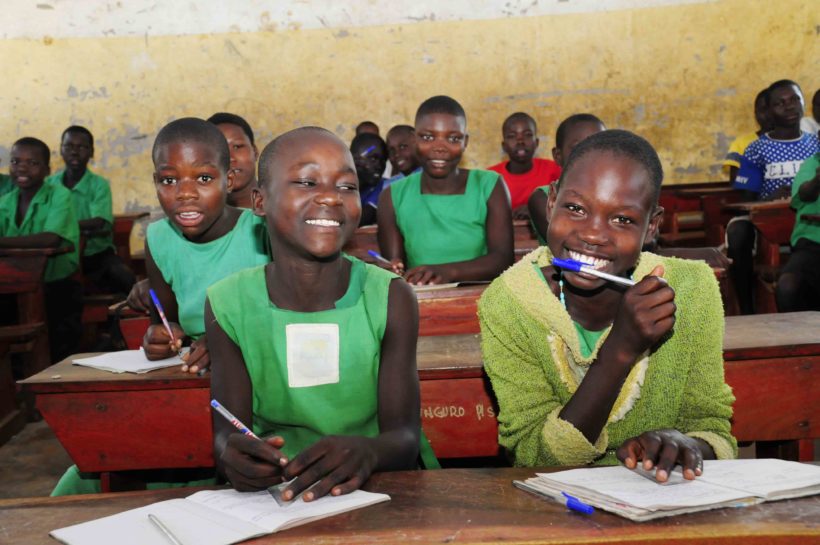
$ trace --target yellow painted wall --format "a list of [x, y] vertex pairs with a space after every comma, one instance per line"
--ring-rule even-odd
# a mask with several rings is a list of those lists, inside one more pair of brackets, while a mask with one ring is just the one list
[[500, 125], [506, 115], [519, 109], [532, 113], [540, 123], [541, 155], [548, 156], [557, 122], [570, 114], [586, 110], [597, 114], [611, 127], [628, 128], [646, 136], [659, 150], [670, 182], [693, 182], [719, 178], [719, 162], [733, 136], [755, 128], [750, 105], [758, 89], [783, 76], [800, 81], [808, 97], [820, 84], [820, 18], [814, 2], [795, 0], [726, 1], [618, 11], [478, 21], [424, 22], [408, 25], [307, 30], [291, 29], [249, 33], [129, 38], [11, 39], [0, 41], [5, 85], [0, 86], [2, 155], [20, 135], [43, 137], [55, 150], [53, 169], [62, 166], [57, 150], [60, 131], [70, 123], [86, 124], [97, 136], [96, 169], [113, 180], [115, 211], [158, 210], [151, 181], [150, 147], [158, 128], [175, 117], [230, 111], [244, 115], [254, 127], [261, 146], [281, 131], [307, 123], [328, 127], [348, 141], [358, 120], [373, 119], [385, 130], [392, 124], [410, 122], [419, 102], [434, 94], [451, 94], [466, 107], [471, 138], [464, 164], [483, 167], [500, 160]]

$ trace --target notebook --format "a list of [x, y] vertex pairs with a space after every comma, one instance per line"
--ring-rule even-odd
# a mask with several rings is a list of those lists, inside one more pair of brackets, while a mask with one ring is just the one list
[[763, 502], [820, 494], [820, 466], [774, 459], [757, 459], [753, 460], [705, 460], [703, 475], [692, 481], [682, 480], [680, 484], [662, 485], [622, 466], [578, 469], [546, 474], [540, 474], [521, 483], [527, 491], [549, 497], [565, 492], [590, 505], [639, 522], [676, 515], [719, 508], [751, 505]]
[[[79, 365], [117, 373], [129, 372], [139, 374], [162, 368], [174, 366], [180, 366], [184, 363], [179, 355], [164, 359], [151, 361], [147, 359], [142, 348], [135, 350], [128, 350], [104, 353], [96, 356], [71, 360], [74, 365]], [[187, 352], [187, 346], [180, 354]]]
[[186, 498], [164, 501], [114, 515], [52, 531], [50, 535], [63, 543], [72, 545], [169, 545], [169, 540], [147, 516], [152, 513], [182, 544], [213, 545], [228, 545], [389, 500], [390, 496], [358, 490], [342, 496], [326, 496], [311, 502], [304, 502], [301, 498], [281, 507], [266, 490], [255, 492], [238, 492], [231, 489], [198, 492]]

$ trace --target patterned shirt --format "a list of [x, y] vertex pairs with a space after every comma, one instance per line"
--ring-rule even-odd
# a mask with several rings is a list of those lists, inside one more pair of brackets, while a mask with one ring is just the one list
[[761, 199], [765, 199], [782, 187], [790, 188], [793, 180], [803, 161], [820, 150], [820, 141], [816, 135], [803, 133], [800, 138], [792, 140], [776, 140], [765, 134], [748, 146], [742, 156], [739, 172], [732, 187], [758, 193]]

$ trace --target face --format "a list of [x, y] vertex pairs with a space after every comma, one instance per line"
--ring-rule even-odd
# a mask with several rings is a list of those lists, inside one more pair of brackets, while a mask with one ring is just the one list
[[[591, 151], [573, 165], [571, 171], [565, 173], [558, 192], [551, 192], [548, 207], [549, 222], [548, 235], [549, 247], [554, 256], [585, 262], [602, 271], [622, 276], [635, 266], [644, 242], [654, 237], [663, 209], [654, 206], [654, 189], [646, 169], [634, 160], [603, 151]], [[582, 273], [566, 272], [563, 278], [578, 289], [590, 290], [601, 288], [607, 281]]]
[[22, 145], [16, 145], [11, 148], [10, 159], [9, 174], [14, 183], [22, 190], [37, 188], [41, 186], [45, 178], [50, 172], [48, 161], [43, 156], [42, 150], [36, 146]]
[[804, 101], [801, 93], [795, 86], [791, 85], [777, 88], [770, 93], [769, 104], [769, 111], [772, 123], [776, 127], [793, 127], [798, 126], [803, 114]]
[[771, 130], [772, 126], [768, 106], [764, 97], [759, 97], [755, 103], [754, 109], [756, 122], [761, 129], [765, 131]]
[[178, 226], [189, 240], [199, 240], [207, 237], [208, 232], [222, 215], [226, 203], [228, 179], [233, 177], [232, 170], [226, 173], [219, 164], [218, 153], [208, 145], [199, 142], [175, 141], [162, 146], [158, 151], [155, 163], [154, 181], [159, 202], [168, 219]]
[[85, 169], [89, 161], [93, 155], [93, 143], [87, 134], [79, 132], [70, 132], [65, 134], [61, 143], [61, 155], [67, 168], [75, 170]]
[[571, 125], [565, 136], [563, 144], [560, 148], [556, 147], [552, 149], [553, 158], [559, 166], [563, 166], [569, 157], [573, 149], [582, 141], [593, 134], [604, 131], [605, 127], [600, 123], [591, 121], [576, 123]]
[[347, 240], [351, 238], [359, 223], [361, 208], [356, 169], [350, 152], [343, 143], [331, 135], [311, 132], [294, 135], [289, 141], [283, 143], [267, 174], [267, 179], [260, 180], [263, 189], [254, 191], [254, 213], [266, 216], [269, 231], [275, 245], [291, 248], [295, 254], [319, 259], [337, 256]]
[[532, 161], [533, 156], [539, 144], [539, 139], [536, 137], [534, 124], [525, 119], [514, 118], [514, 119], [505, 124], [502, 145], [503, 150], [509, 157], [512, 162], [528, 164]]
[[350, 150], [353, 157], [359, 181], [360, 188], [365, 189], [376, 185], [381, 180], [387, 161], [383, 147], [381, 145], [370, 140], [366, 140], [357, 144]]
[[462, 117], [441, 113], [423, 115], [416, 122], [417, 157], [425, 173], [432, 178], [439, 179], [445, 178], [455, 171], [467, 146], [468, 138], [466, 131], [466, 120]]
[[258, 156], [257, 148], [251, 142], [249, 137], [239, 126], [225, 123], [225, 124], [216, 125], [226, 138], [230, 152], [230, 160], [231, 168], [234, 174], [232, 186], [230, 187], [231, 191], [239, 191], [243, 189], [255, 179], [256, 163]]
[[389, 134], [387, 140], [388, 153], [390, 162], [394, 172], [407, 175], [417, 168], [418, 162], [416, 155], [416, 138], [414, 133], [407, 131], [402, 131]]

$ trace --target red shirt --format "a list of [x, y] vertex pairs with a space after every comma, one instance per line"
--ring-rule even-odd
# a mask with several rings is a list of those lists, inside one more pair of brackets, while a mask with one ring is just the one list
[[527, 203], [532, 192], [538, 187], [550, 184], [558, 179], [561, 174], [561, 167], [553, 161], [539, 158], [533, 158], [533, 168], [528, 172], [521, 174], [512, 174], [507, 170], [508, 160], [489, 167], [487, 169], [501, 174], [508, 188], [511, 198], [511, 205], [513, 210]]

